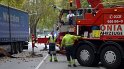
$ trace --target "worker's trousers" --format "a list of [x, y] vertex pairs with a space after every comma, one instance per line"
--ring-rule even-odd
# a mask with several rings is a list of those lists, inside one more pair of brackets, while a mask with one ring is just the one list
[[75, 59], [75, 57], [74, 53], [75, 49], [74, 46], [66, 46], [65, 48], [66, 52], [66, 56], [68, 61], [71, 61], [71, 57], [73, 59]]
[[50, 56], [55, 55], [56, 55], [55, 43], [49, 43], [49, 52]]
[[71, 17], [69, 17], [69, 25], [73, 25], [73, 18]]

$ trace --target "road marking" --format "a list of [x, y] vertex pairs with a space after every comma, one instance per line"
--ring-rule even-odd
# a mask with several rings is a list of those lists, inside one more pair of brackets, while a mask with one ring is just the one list
[[46, 61], [47, 56], [48, 58], [48, 53], [39, 64], [35, 69], [39, 69], [39, 68], [43, 63], [45, 59]]

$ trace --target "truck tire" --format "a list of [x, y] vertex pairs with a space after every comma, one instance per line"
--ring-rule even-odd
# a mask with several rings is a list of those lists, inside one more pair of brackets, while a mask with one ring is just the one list
[[85, 66], [96, 66], [98, 64], [99, 60], [98, 57], [97, 59], [94, 51], [95, 50], [91, 49], [93, 48], [88, 45], [83, 45], [79, 47], [77, 53], [76, 52], [77, 58], [77, 59], [80, 65]]
[[11, 45], [11, 52], [10, 53], [11, 55], [14, 54], [14, 46], [12, 42]]
[[14, 48], [14, 54], [17, 54], [18, 52], [18, 48], [17, 43], [13, 43], [14, 45], [13, 44]]
[[104, 48], [103, 48], [100, 55], [101, 63], [106, 67], [108, 68], [106, 69], [116, 69], [121, 66], [122, 62], [122, 56], [119, 50], [120, 49], [115, 48], [117, 47], [112, 46], [108, 46]]
[[19, 52], [20, 54], [23, 50], [23, 48], [22, 43], [18, 43], [19, 47]]

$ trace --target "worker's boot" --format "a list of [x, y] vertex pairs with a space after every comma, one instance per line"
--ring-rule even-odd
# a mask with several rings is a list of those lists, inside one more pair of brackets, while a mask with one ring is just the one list
[[56, 56], [54, 56], [54, 62], [58, 62], [58, 60]]
[[75, 67], [77, 67], [77, 65], [75, 64], [72, 65]]
[[73, 67], [77, 67], [77, 65], [75, 63], [75, 59], [72, 59]]
[[52, 62], [52, 57], [51, 55], [49, 61]]
[[71, 67], [71, 61], [68, 61], [68, 67]]

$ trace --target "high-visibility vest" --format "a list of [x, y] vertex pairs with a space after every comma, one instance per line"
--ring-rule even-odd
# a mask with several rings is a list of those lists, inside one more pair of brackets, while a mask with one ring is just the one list
[[68, 46], [72, 46], [74, 43], [76, 39], [80, 38], [80, 36], [70, 35], [71, 34], [67, 34], [63, 37], [62, 41], [62, 45]]
[[56, 39], [54, 36], [54, 38], [51, 36], [50, 35], [49, 42], [50, 43], [55, 43]]
[[62, 42], [65, 46], [69, 46], [74, 44], [74, 36], [69, 34], [66, 34], [63, 38], [64, 41]]

